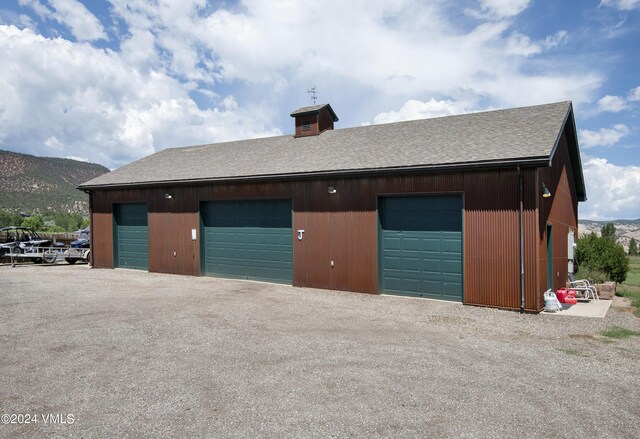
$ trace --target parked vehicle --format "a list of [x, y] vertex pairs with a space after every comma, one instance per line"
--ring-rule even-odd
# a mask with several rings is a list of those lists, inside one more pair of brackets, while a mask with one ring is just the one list
[[78, 236], [68, 247], [61, 243], [52, 243], [52, 240], [43, 238], [31, 228], [14, 226], [0, 229], [0, 258], [11, 258], [12, 266], [18, 260], [27, 260], [38, 264], [43, 262], [52, 263], [63, 259], [70, 264], [75, 264], [78, 260], [90, 263], [91, 254], [90, 247], [90, 234], [89, 229], [80, 230], [76, 232]]
[[9, 253], [19, 253], [32, 252], [34, 248], [43, 247], [49, 247], [53, 244], [51, 240], [40, 237], [36, 231], [29, 227], [13, 226], [0, 228], [0, 258]]
[[69, 248], [66, 252], [66, 256], [65, 259], [69, 264], [73, 264], [79, 260], [90, 262], [90, 229], [78, 230], [78, 239], [71, 242]]

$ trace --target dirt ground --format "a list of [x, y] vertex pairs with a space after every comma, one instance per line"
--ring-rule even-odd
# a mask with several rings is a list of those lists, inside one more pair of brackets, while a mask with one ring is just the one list
[[244, 281], [167, 275], [128, 270], [104, 270], [61, 264], [52, 266], [0, 266], [0, 403], [2, 410], [0, 437], [348, 437], [595, 437], [636, 438], [640, 429], [640, 378], [636, 370], [640, 356], [640, 336], [614, 340], [601, 335], [602, 330], [616, 326], [640, 332], [640, 321], [624, 303], [610, 309], [605, 319], [534, 315], [434, 301], [321, 290]]

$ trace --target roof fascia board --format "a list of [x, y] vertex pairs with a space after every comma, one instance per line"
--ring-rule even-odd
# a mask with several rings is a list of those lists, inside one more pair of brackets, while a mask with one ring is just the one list
[[563, 121], [561, 130], [559, 132], [549, 157], [549, 161], [548, 165], [550, 168], [560, 142], [561, 138], [567, 127], [567, 123], [571, 121], [571, 138], [567, 138], [570, 150], [569, 153], [572, 164], [574, 183], [576, 186], [576, 190], [579, 202], [583, 202], [587, 200], [587, 197], [582, 166], [577, 137], [576, 126], [573, 112], [572, 103], [569, 103], [569, 107]]
[[549, 160], [547, 156], [525, 159], [482, 162], [445, 164], [441, 165], [420, 166], [385, 168], [374, 168], [297, 173], [260, 175], [233, 177], [173, 180], [96, 185], [79, 185], [78, 189], [87, 191], [103, 189], [131, 188], [154, 187], [183, 186], [193, 184], [197, 184], [245, 182], [272, 180], [283, 180], [364, 176], [428, 172], [442, 172], [460, 170], [474, 170], [504, 168], [517, 166], [526, 167], [544, 167], [549, 165]]

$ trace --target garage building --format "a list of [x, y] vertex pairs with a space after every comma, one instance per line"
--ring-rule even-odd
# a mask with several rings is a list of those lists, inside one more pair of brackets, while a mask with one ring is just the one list
[[564, 286], [571, 263], [573, 238], [577, 233], [578, 202], [587, 200], [571, 101], [544, 105], [334, 130], [338, 118], [329, 104], [302, 108], [292, 113], [296, 134], [215, 144], [166, 149], [80, 185], [90, 195], [93, 265], [102, 268], [130, 268], [166, 273], [228, 277], [376, 294], [381, 293], [441, 299], [470, 304], [538, 312], [543, 308], [543, 291]]

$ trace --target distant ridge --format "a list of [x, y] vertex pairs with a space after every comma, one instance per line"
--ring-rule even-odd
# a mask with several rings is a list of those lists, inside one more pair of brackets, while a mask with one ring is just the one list
[[613, 223], [616, 229], [616, 236], [620, 244], [622, 244], [626, 251], [628, 249], [629, 241], [633, 238], [640, 242], [640, 219], [632, 220], [626, 220], [621, 220], [603, 221], [583, 220], [579, 220], [578, 227], [578, 236], [580, 236], [594, 232], [599, 235], [603, 226], [608, 223]]
[[88, 195], [76, 189], [78, 185], [108, 172], [108, 168], [98, 164], [84, 162], [70, 159], [42, 157], [0, 150], [0, 209], [5, 209], [16, 212], [37, 213], [49, 210], [88, 214]]

